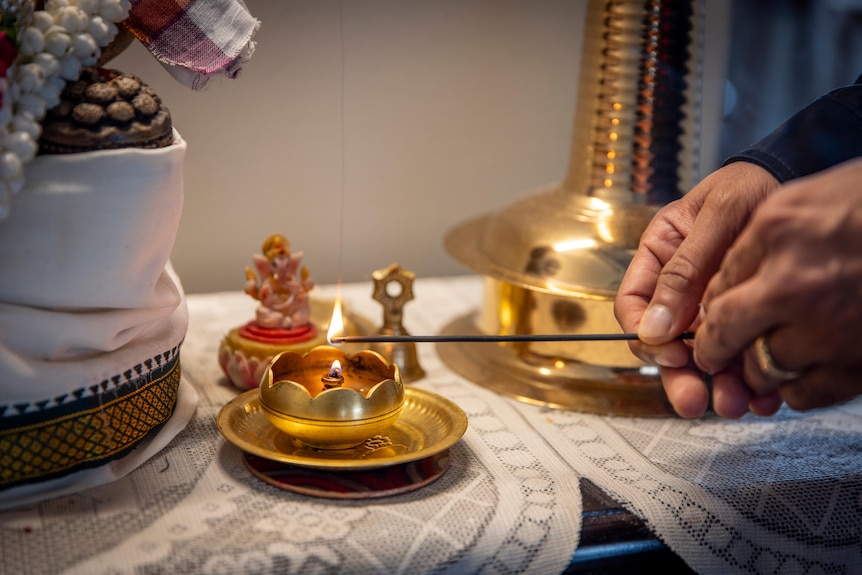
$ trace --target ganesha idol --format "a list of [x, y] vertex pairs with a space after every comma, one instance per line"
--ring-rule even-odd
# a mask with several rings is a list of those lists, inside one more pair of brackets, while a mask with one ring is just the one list
[[246, 267], [245, 292], [258, 301], [254, 319], [241, 326], [231, 329], [221, 342], [218, 354], [219, 364], [230, 381], [240, 389], [257, 388], [271, 358], [284, 351], [302, 353], [325, 342], [325, 333], [315, 325], [312, 319], [310, 292], [314, 286], [308, 270], [302, 263], [303, 252], [291, 252], [289, 242], [283, 235], [273, 234], [262, 243], [261, 254], [252, 255], [254, 269]]

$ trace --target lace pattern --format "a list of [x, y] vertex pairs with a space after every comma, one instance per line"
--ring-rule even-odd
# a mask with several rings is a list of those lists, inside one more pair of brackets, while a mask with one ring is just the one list
[[[470, 428], [452, 450], [452, 465], [441, 479], [413, 493], [372, 501], [330, 501], [288, 493], [257, 480], [243, 467], [238, 450], [221, 439], [214, 420], [220, 406], [238, 392], [222, 377], [215, 359], [220, 336], [253, 313], [253, 301], [239, 293], [190, 296], [190, 329], [182, 350], [183, 372], [199, 392], [201, 405], [191, 424], [168, 448], [126, 478], [107, 486], [0, 514], [0, 554], [21, 573], [308, 573], [559, 573], [565, 569], [576, 546], [581, 525], [580, 476], [588, 478], [635, 513], [694, 570], [707, 574], [764, 574], [771, 573], [852, 574], [862, 565], [859, 542], [862, 525], [862, 403], [855, 401], [841, 407], [804, 414], [785, 411], [770, 419], [747, 417], [739, 421], [620, 418], [553, 410], [518, 403], [462, 380], [442, 364], [431, 346], [418, 346], [419, 359], [428, 376], [416, 384], [455, 400], [468, 414]], [[454, 317], [474, 310], [482, 294], [479, 277], [417, 281], [417, 302], [404, 321], [412, 333], [433, 333]], [[380, 308], [369, 298], [370, 284], [347, 285], [343, 294], [353, 310], [375, 320]], [[323, 285], [319, 297], [332, 296]]]

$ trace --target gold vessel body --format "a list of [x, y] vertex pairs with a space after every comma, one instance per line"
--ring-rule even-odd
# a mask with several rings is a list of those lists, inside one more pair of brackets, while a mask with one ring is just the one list
[[[292, 352], [284, 352], [276, 356], [269, 365], [260, 384], [259, 393], [260, 404], [266, 416], [275, 427], [310, 447], [321, 449], [347, 449], [359, 445], [368, 439], [386, 432], [398, 418], [404, 402], [404, 389], [397, 366], [373, 351], [363, 351], [350, 355], [333, 346], [319, 346], [302, 355]], [[321, 376], [328, 373], [336, 359], [343, 369], [344, 381], [343, 386], [325, 389]]]

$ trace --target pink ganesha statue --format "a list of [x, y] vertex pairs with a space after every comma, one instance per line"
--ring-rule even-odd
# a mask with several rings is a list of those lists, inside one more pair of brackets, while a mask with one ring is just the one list
[[262, 247], [263, 254], [253, 254], [253, 262], [260, 280], [255, 275], [251, 268], [247, 267], [245, 292], [261, 302], [256, 311], [256, 322], [260, 328], [292, 328], [301, 329], [309, 324], [311, 315], [309, 292], [314, 285], [307, 268], [301, 265], [303, 255], [301, 251], [291, 254], [288, 240], [280, 234], [274, 234], [267, 238]]
[[233, 384], [242, 389], [256, 388], [269, 362], [278, 352], [287, 351], [302, 353], [325, 342], [325, 334], [319, 331], [313, 321], [310, 291], [315, 287], [307, 268], [302, 265], [303, 252], [290, 252], [290, 246], [286, 236], [274, 234], [264, 240], [260, 253], [252, 256], [254, 268], [246, 267], [245, 292], [259, 302], [255, 312], [255, 319], [230, 331], [221, 342], [219, 353], [219, 362], [224, 372]]

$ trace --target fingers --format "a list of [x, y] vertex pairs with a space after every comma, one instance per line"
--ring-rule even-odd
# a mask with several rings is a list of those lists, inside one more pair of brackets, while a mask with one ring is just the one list
[[[654, 285], [663, 264], [662, 255], [649, 247], [649, 242], [645, 239], [638, 248], [618, 289], [614, 304], [614, 312], [617, 320], [625, 332], [637, 332], [638, 325], [651, 297]], [[644, 235], [650, 234], [649, 229]]]
[[740, 376], [737, 370], [730, 370], [712, 376], [712, 399], [713, 409], [717, 415], [730, 419], [740, 418], [748, 412], [753, 395]]
[[778, 390], [766, 395], [758, 396], [753, 396], [749, 404], [749, 410], [756, 415], [765, 417], [773, 415], [779, 410], [783, 403], [783, 400]]
[[[806, 252], [817, 240], [806, 241], [801, 231], [792, 239], [779, 240], [781, 233], [765, 231], [753, 222], [743, 233], [709, 286], [704, 297], [707, 314], [699, 332], [694, 351], [697, 365], [709, 373], [721, 371], [734, 358], [744, 353], [752, 357], [746, 350], [760, 335], [770, 334], [775, 358], [784, 369], [794, 370], [818, 363], [846, 362], [859, 359], [862, 354], [848, 334], [856, 331], [862, 320], [859, 307], [847, 304], [858, 296], [858, 286], [862, 277], [862, 259], [857, 269], [853, 254], [836, 260], [837, 247], [824, 243], [820, 251]], [[758, 387], [762, 380], [751, 361], [745, 375], [755, 391], [762, 393], [768, 390]]]
[[805, 373], [797, 379], [782, 383], [779, 389], [780, 395], [789, 407], [795, 410], [806, 410], [829, 406], [844, 402], [862, 393], [862, 380], [858, 377], [860, 364], [849, 368], [815, 368]]
[[[854, 376], [862, 362], [862, 348], [857, 344], [862, 323], [862, 308], [851, 304], [858, 299], [862, 275], [862, 194], [856, 194], [862, 164], [859, 160], [787, 185], [777, 194], [771, 195], [779, 183], [762, 169], [747, 163], [731, 164], [708, 177], [680, 201], [665, 207], [646, 231], [619, 292], [614, 312], [626, 331], [636, 331], [642, 341], [632, 343], [632, 350], [643, 359], [659, 363], [667, 395], [680, 416], [701, 416], [710, 403], [710, 395], [697, 370], [689, 364], [691, 347], [672, 339], [695, 324], [699, 302], [708, 308], [694, 344], [694, 363], [713, 376], [712, 401], [715, 412], [725, 417], [738, 417], [748, 410], [759, 415], [773, 415], [785, 401], [794, 409], [808, 409], [843, 401], [862, 391]], [[768, 334], [768, 346], [751, 346], [763, 335]]]
[[719, 416], [730, 419], [735, 419], [743, 416], [749, 411], [756, 415], [763, 416], [773, 415], [781, 406], [783, 402], [777, 390], [764, 395], [757, 395], [750, 389], [743, 375], [743, 367], [738, 360], [727, 370], [712, 376], [712, 399], [713, 411]]
[[[730, 371], [714, 376], [713, 399], [716, 413], [725, 417], [731, 417], [735, 410], [740, 410], [741, 392], [734, 387], [738, 384], [752, 390], [748, 407], [751, 412], [763, 416], [773, 415], [784, 402], [793, 410], [807, 410], [835, 405], [846, 401], [862, 393], [862, 381], [858, 376], [861, 364], [832, 365], [814, 364], [784, 351], [775, 352], [773, 348], [777, 348], [792, 349], [793, 341], [797, 340], [792, 330], [784, 329], [769, 337], [766, 342], [779, 341], [776, 345], [769, 344], [769, 354], [782, 370], [799, 370], [799, 375], [788, 380], [771, 376], [763, 371], [758, 364], [756, 351], [747, 350], [744, 356], [744, 365], [742, 378], [727, 377]], [[720, 405], [726, 401], [722, 395], [733, 395], [727, 405]]]
[[[769, 228], [765, 225], [762, 208], [728, 250], [719, 270], [708, 284], [703, 297], [703, 305], [708, 311], [695, 346], [696, 364], [709, 373], [715, 373], [725, 369], [728, 363], [741, 354], [757, 338], [785, 322], [786, 303], [784, 295], [786, 286], [791, 285], [793, 270], [786, 258], [777, 260], [771, 257], [772, 239]], [[749, 353], [745, 371], [746, 381], [757, 383], [759, 371]], [[753, 389], [757, 392], [766, 392], [755, 385]]]
[[[752, 366], [756, 365], [755, 357], [746, 351], [759, 335], [768, 333], [784, 320], [783, 310], [773, 308], [770, 304], [762, 283], [754, 282], [747, 282], [723, 294], [707, 304], [706, 318], [698, 331], [694, 344], [694, 362], [707, 373], [717, 373], [723, 371], [737, 357], [746, 354], [746, 381], [751, 373]], [[763, 394], [763, 390], [755, 388], [756, 392]]]
[[777, 334], [784, 334], [788, 330], [778, 330], [780, 331], [758, 337], [744, 352], [744, 378], [749, 387], [758, 395], [769, 395], [776, 391], [781, 383], [789, 379], [795, 379], [811, 363], [803, 359], [804, 356], [789, 356], [782, 352], [779, 357], [787, 357], [787, 361], [777, 359], [773, 347], [773, 342]]
[[741, 161], [725, 167], [713, 174], [690, 193], [705, 193], [705, 198], [689, 233], [669, 260], [662, 266], [649, 304], [638, 327], [640, 340], [652, 344], [665, 343], [686, 329], [694, 320], [708, 282], [718, 269], [725, 254], [746, 224], [754, 208], [777, 185], [777, 181], [762, 168]]
[[[710, 401], [709, 392], [699, 371], [691, 366], [691, 345], [673, 339], [695, 324], [701, 302], [709, 280], [718, 270], [724, 255], [747, 223], [754, 208], [777, 186], [777, 182], [768, 172], [753, 164], [736, 162], [712, 174], [681, 199], [661, 209], [643, 234], [639, 247], [619, 288], [615, 302], [615, 315], [625, 331], [638, 333], [640, 341], [630, 343], [632, 351], [643, 360], [659, 364], [667, 395], [675, 410], [683, 417], [699, 417], [707, 410]], [[752, 400], [751, 392], [743, 385], [740, 367], [738, 374], [719, 376], [717, 412], [728, 417], [738, 417], [746, 411]]]
[[675, 254], [662, 268], [658, 275], [654, 291], [648, 305], [645, 309], [639, 323], [637, 332], [641, 341], [655, 345], [669, 342], [693, 322], [697, 315], [698, 306], [708, 278], [713, 270], [707, 268], [717, 267], [718, 261], [702, 249], [697, 240], [690, 241], [686, 240], [681, 244]]
[[860, 308], [848, 303], [857, 300], [862, 279], [862, 237], [859, 232], [862, 219], [862, 195], [855, 193], [862, 170], [862, 162], [849, 162], [830, 170], [789, 183], [762, 203], [723, 261], [719, 271], [706, 288], [704, 300], [708, 313], [695, 345], [696, 363], [707, 372], [719, 372], [740, 353], [746, 356], [744, 377], [756, 393], [767, 394], [778, 388], [781, 379], [762, 373], [749, 346], [761, 335], [770, 334], [770, 347], [776, 363], [786, 370], [806, 369], [816, 365], [842, 365], [862, 359], [862, 354], [852, 335], [862, 323]]
[[[689, 233], [701, 207], [705, 193], [697, 193], [697, 188], [683, 198], [664, 207], [654, 217], [642, 235], [640, 243], [617, 292], [615, 300], [615, 316], [625, 331], [637, 332], [643, 316], [653, 296], [658, 279], [665, 265], [674, 255]], [[661, 341], [652, 343], [665, 343]]]
[[678, 415], [685, 418], [695, 418], [703, 416], [709, 406], [709, 391], [703, 379], [703, 374], [692, 368], [671, 368], [661, 367], [660, 372], [666, 395], [672, 406]]
[[[806, 325], [806, 329], [822, 323], [812, 307], [811, 300], [826, 301], [813, 294], [824, 291], [827, 282], [823, 281], [821, 273], [806, 274], [800, 267], [792, 251], [783, 251], [761, 227], [753, 222], [741, 235], [723, 263], [719, 272], [710, 283], [704, 296], [705, 318], [699, 330], [694, 352], [696, 364], [706, 372], [715, 373], [724, 369], [730, 361], [739, 356], [760, 336], [785, 327]], [[756, 363], [750, 362], [746, 376], [756, 372], [750, 369]], [[786, 369], [795, 369], [797, 365], [783, 364]], [[761, 393], [766, 391], [755, 387], [755, 391]], [[803, 340], [809, 336], [802, 333]]]
[[667, 397], [678, 416], [686, 418], [695, 418], [703, 416], [710, 407], [720, 418], [737, 419], [749, 412], [759, 416], [770, 416], [776, 413], [783, 403], [782, 397], [777, 389], [769, 394], [760, 396], [753, 394], [743, 380], [740, 366], [736, 366], [711, 378], [711, 388], [705, 383], [703, 374], [697, 370], [690, 367], [684, 368], [661, 368], [660, 372]]
[[[671, 258], [686, 234], [681, 228], [694, 217], [689, 212], [697, 208], [689, 201], [681, 200], [665, 207], [656, 215], [644, 233], [639, 246], [618, 289], [614, 304], [614, 313], [624, 331], [636, 333], [652, 296], [656, 281], [665, 262]], [[690, 348], [673, 341], [666, 350], [660, 345], [652, 346], [636, 341], [629, 344], [634, 355], [647, 362], [672, 367], [680, 367], [688, 364], [690, 357]]]
[[[784, 369], [801, 369], [797, 378], [786, 380], [770, 377], [761, 370], [753, 359], [754, 352], [747, 352], [745, 356], [744, 380], [748, 387], [754, 390], [748, 408], [755, 414], [764, 416], [773, 415], [784, 402], [793, 410], [806, 410], [831, 406], [848, 400], [862, 393], [862, 381], [858, 376], [860, 364], [837, 366], [810, 365], [806, 367], [803, 361], [771, 351], [774, 356], [788, 358], [782, 360], [774, 359], [785, 363], [778, 364]], [[776, 333], [787, 337], [787, 331]]]
[[756, 235], [747, 230], [740, 234], [733, 245], [728, 250], [717, 273], [711, 278], [703, 295], [703, 305], [710, 307], [714, 299], [718, 296], [752, 277], [763, 263], [766, 250], [766, 243]]
[[685, 367], [691, 363], [692, 352], [689, 343], [682, 341], [673, 341], [667, 344], [655, 346], [642, 343], [636, 346], [637, 351], [636, 355], [646, 361], [664, 367], [670, 367], [674, 368]]

